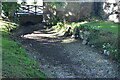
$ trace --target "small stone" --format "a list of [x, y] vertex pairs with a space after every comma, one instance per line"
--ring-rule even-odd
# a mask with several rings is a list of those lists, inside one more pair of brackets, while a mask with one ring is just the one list
[[109, 51], [105, 50], [104, 49], [103, 54], [108, 55], [109, 55]]
[[32, 44], [28, 44], [31, 46], [32, 46]]
[[83, 35], [80, 35], [80, 38], [83, 39]]
[[91, 45], [92, 48], [96, 46], [92, 45]]
[[88, 45], [90, 45], [90, 42], [88, 42]]
[[84, 40], [83, 39], [82, 44], [86, 45], [88, 43], [86, 42], [88, 41]]
[[74, 34], [73, 36], [72, 34], [71, 38], [75, 38]]

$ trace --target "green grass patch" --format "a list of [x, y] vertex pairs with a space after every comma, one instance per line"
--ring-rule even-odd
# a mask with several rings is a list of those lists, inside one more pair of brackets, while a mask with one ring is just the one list
[[40, 71], [36, 65], [36, 62], [28, 57], [28, 55], [24, 49], [25, 48], [23, 48], [16, 42], [15, 42], [8, 38], [2, 38], [2, 67], [3, 77], [16, 77], [20, 78], [18, 77], [25, 78], [31, 78], [35, 77], [34, 78], [36, 77], [41, 78], [45, 78], [45, 75]]
[[[2, 37], [0, 37], [0, 40], [2, 40], [2, 44], [0, 44], [0, 47], [2, 47], [2, 75], [3, 77], [12, 78], [46, 78], [46, 75], [45, 77], [44, 73], [41, 72], [37, 65], [36, 61], [35, 61], [29, 57], [27, 53], [23, 47], [22, 47], [20, 43], [14, 41], [9, 37], [10, 35], [10, 33], [8, 29], [5, 29], [4, 25], [0, 26], [1, 27], [2, 27], [0, 31], [0, 32], [2, 35]], [[12, 27], [14, 26], [10, 26]], [[12, 29], [14, 28], [10, 28]]]
[[108, 31], [113, 33], [118, 34], [118, 27], [120, 24], [120, 23], [116, 23], [108, 21], [99, 21], [95, 22], [89, 22], [85, 24], [96, 26], [98, 28], [99, 28], [104, 31]]

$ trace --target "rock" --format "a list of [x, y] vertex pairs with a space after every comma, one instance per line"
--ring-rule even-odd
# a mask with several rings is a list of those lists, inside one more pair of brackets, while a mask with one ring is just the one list
[[75, 38], [74, 34], [73, 36], [72, 34], [71, 38]]
[[91, 45], [92, 48], [96, 46], [92, 45]]
[[87, 44], [87, 40], [83, 40], [82, 43], [82, 44], [86, 45]]
[[32, 46], [32, 44], [28, 44], [31, 46]]
[[83, 34], [80, 34], [80, 38], [83, 39]]
[[106, 50], [105, 51], [104, 49], [103, 54], [108, 55], [109, 55], [110, 52]]
[[86, 44], [91, 45], [91, 43], [89, 42]]

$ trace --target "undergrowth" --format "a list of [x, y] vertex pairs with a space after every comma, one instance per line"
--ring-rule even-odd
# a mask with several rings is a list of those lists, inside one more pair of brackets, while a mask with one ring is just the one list
[[101, 49], [103, 53], [103, 54], [108, 55], [117, 59], [120, 60], [120, 53], [118, 47], [119, 40], [117, 39], [119, 39], [118, 32], [118, 27], [119, 23], [115, 23], [108, 21], [102, 22], [104, 21], [99, 21], [95, 22], [86, 22], [88, 23], [84, 22], [86, 23], [82, 22], [76, 23], [75, 22], [69, 23], [59, 23], [56, 25], [52, 27], [54, 29], [59, 31], [59, 30], [63, 29], [67, 32], [69, 31], [66, 31], [68, 27], [71, 27], [68, 34], [72, 32], [72, 36], [73, 34], [76, 38], [76, 33], [78, 38], [79, 36], [79, 39], [86, 40], [88, 42], [89, 42], [90, 45], [94, 45], [96, 47]]
[[45, 77], [44, 73], [41, 72], [37, 65], [36, 61], [35, 61], [29, 57], [27, 52], [25, 50], [21, 45], [20, 43], [16, 42], [10, 38], [10, 35], [12, 30], [17, 28], [17, 25], [10, 22], [1, 21], [0, 23], [4, 25], [1, 25], [0, 28], [0, 33], [2, 34], [1, 41], [2, 39], [2, 44], [0, 44], [0, 45], [2, 48], [2, 77], [5, 78], [46, 78], [46, 75]]

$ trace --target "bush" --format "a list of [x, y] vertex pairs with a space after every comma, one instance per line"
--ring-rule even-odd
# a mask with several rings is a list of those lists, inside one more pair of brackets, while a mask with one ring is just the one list
[[2, 2], [2, 4], [3, 8], [2, 6], [3, 13], [4, 15], [9, 17], [14, 16], [15, 10], [16, 12], [19, 8], [20, 6], [21, 5], [17, 4], [17, 2]]
[[51, 18], [50, 17], [51, 25], [56, 25], [58, 22], [58, 20], [57, 16], [53, 16]]
[[76, 37], [76, 33], [78, 33], [78, 31], [76, 32], [75, 32], [77, 28], [79, 30], [79, 37], [84, 40], [86, 40], [92, 45], [96, 46], [98, 48], [102, 49], [104, 54], [112, 56], [116, 58], [119, 58], [120, 60], [120, 56], [118, 48], [118, 42], [119, 44], [118, 39], [118, 38], [117, 34], [114, 34], [110, 32], [100, 30], [100, 29], [95, 26], [84, 24], [79, 24], [81, 25], [77, 25], [74, 27], [74, 31], [73, 32], [75, 35]]
[[[85, 39], [90, 40], [98, 37], [99, 29], [99, 28], [94, 27], [96, 26], [92, 26], [84, 24], [78, 24], [80, 25], [75, 25], [73, 32], [74, 35], [76, 36], [76, 35], [80, 37], [82, 39], [84, 38]], [[83, 38], [82, 38], [82, 37], [83, 37]]]
[[13, 30], [17, 29], [19, 25], [16, 24], [11, 22], [2, 22], [6, 25], [2, 26], [1, 26], [0, 30], [1, 29], [0, 31], [8, 32], [8, 33], [13, 31]]
[[58, 22], [57, 25], [53, 26], [52, 28], [56, 30], [62, 30], [60, 29], [65, 28], [64, 24], [60, 22]]
[[79, 36], [79, 39], [87, 40], [85, 41], [89, 42], [90, 45], [93, 45], [101, 50], [102, 50], [102, 52], [106, 55], [108, 55], [116, 58], [120, 60], [120, 51], [118, 47], [120, 39], [120, 35], [119, 37], [118, 35], [111, 32], [105, 31], [102, 30], [96, 27], [96, 26], [85, 24], [73, 23], [75, 22], [71, 23], [66, 23], [64, 24], [60, 22], [55, 26], [54, 25], [54, 29], [61, 30], [59, 29], [64, 29], [66, 32], [67, 26], [71, 26], [71, 29], [68, 34], [72, 32], [72, 36], [77, 39], [78, 39]]

